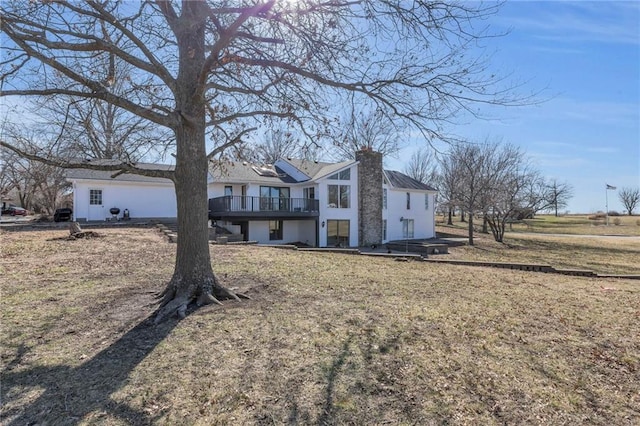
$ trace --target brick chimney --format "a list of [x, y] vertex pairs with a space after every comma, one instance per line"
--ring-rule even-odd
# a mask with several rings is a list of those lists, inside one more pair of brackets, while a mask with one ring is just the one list
[[383, 222], [382, 215], [383, 191], [382, 185], [383, 181], [383, 154], [373, 151], [370, 147], [356, 152], [355, 157], [359, 163], [358, 168], [358, 237], [360, 246], [368, 246], [382, 243], [382, 226]]

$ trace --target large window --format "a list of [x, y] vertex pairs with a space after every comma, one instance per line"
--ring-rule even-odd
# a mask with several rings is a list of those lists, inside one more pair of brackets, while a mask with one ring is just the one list
[[232, 196], [233, 194], [233, 187], [231, 186], [225, 186], [224, 189], [224, 196]]
[[269, 240], [282, 240], [283, 238], [283, 221], [281, 220], [272, 220], [270, 221], [269, 222]]
[[428, 210], [429, 208], [429, 194], [425, 194], [425, 209]]
[[328, 177], [328, 179], [333, 180], [350, 180], [350, 169], [347, 169], [340, 172], [334, 174]]
[[411, 202], [411, 197], [409, 192], [407, 192], [406, 195], [406, 208], [408, 211], [411, 207], [410, 208]]
[[403, 238], [414, 238], [414, 220], [412, 219], [404, 219], [403, 222]]
[[335, 208], [350, 208], [350, 185], [328, 185], [328, 207]]
[[387, 209], [387, 189], [385, 188], [383, 188], [383, 209]]
[[98, 189], [91, 189], [90, 192], [89, 197], [90, 205], [103, 205], [102, 196], [102, 190]]
[[289, 211], [289, 205], [290, 189], [287, 187], [278, 187], [260, 186], [260, 209], [264, 211]]
[[385, 241], [387, 240], [387, 221], [385, 218], [383, 221], [382, 238], [382, 240]]
[[348, 220], [327, 220], [327, 246], [332, 247], [349, 247], [350, 245], [349, 241], [350, 221]]

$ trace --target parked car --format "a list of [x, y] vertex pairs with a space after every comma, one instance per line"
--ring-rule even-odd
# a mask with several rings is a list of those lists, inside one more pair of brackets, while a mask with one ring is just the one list
[[7, 207], [2, 209], [2, 214], [7, 214], [13, 216], [20, 215], [25, 216], [28, 214], [27, 210], [21, 207], [11, 205]]
[[56, 222], [67, 221], [71, 220], [73, 211], [69, 208], [60, 208], [55, 211], [54, 216], [54, 221]]

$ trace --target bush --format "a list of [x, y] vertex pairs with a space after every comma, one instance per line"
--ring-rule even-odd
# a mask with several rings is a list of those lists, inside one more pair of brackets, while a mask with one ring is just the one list
[[613, 221], [614, 225], [618, 226], [619, 225], [620, 225], [622, 221], [621, 220], [620, 218], [616, 217]]
[[609, 211], [608, 215], [611, 216], [621, 216], [621, 214], [619, 212], [615, 211]]
[[636, 225], [639, 226], [640, 226], [640, 219], [636, 220]]
[[598, 212], [588, 217], [589, 220], [601, 220], [606, 218], [606, 214], [603, 212]]

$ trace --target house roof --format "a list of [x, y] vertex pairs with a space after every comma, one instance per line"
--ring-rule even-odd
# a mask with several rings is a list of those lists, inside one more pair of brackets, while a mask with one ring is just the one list
[[274, 176], [268, 175], [262, 175], [258, 173], [263, 166], [246, 162], [234, 161], [210, 162], [209, 171], [212, 181], [225, 183], [248, 182], [274, 184], [292, 184], [298, 182], [281, 169], [273, 166]]
[[[145, 176], [127, 173], [121, 174], [112, 179], [112, 176], [118, 172], [110, 171], [105, 171], [85, 169], [65, 169], [65, 175], [68, 180], [80, 179], [99, 180], [125, 181], [138, 182], [161, 182], [166, 183], [171, 182], [169, 179]], [[149, 170], [164, 170], [162, 171], [172, 170], [176, 166], [172, 165], [145, 163], [136, 163], [135, 165], [137, 168]], [[91, 164], [108, 165], [120, 164], [120, 160], [92, 160]]]
[[356, 161], [352, 160], [336, 163], [329, 163], [309, 160], [301, 159], [286, 159], [287, 162], [314, 180], [330, 175], [340, 170], [356, 163]]
[[383, 170], [389, 184], [394, 188], [399, 189], [415, 189], [420, 190], [435, 191], [436, 189], [430, 186], [408, 176], [400, 172], [391, 170]]

